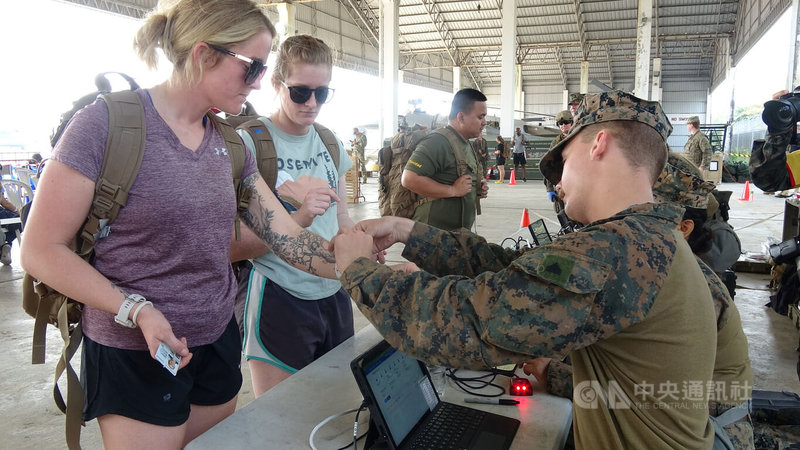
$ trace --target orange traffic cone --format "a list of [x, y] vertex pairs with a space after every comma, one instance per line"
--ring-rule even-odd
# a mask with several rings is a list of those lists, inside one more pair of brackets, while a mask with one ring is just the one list
[[738, 199], [741, 201], [752, 201], [752, 198], [750, 190], [750, 184], [749, 180], [747, 180], [744, 187], [741, 197]]
[[515, 169], [512, 169], [511, 172], [510, 176], [510, 180], [508, 184], [510, 186], [516, 185], [517, 184], [515, 178]]
[[[523, 211], [521, 221], [520, 228], [524, 228], [526, 227], [530, 224], [530, 220], [529, 215], [527, 208], [524, 208]], [[513, 171], [512, 173], [512, 178], [513, 176]]]

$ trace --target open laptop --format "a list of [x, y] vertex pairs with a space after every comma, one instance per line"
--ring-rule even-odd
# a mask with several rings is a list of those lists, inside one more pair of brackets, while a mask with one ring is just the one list
[[[441, 401], [434, 388], [425, 364], [393, 348], [384, 340], [352, 361], [351, 367], [358, 385], [369, 407], [372, 422], [380, 440], [385, 441], [385, 449], [432, 449], [504, 450], [509, 448], [520, 423], [515, 419], [463, 406]], [[456, 430], [449, 429], [447, 423], [454, 423]]]

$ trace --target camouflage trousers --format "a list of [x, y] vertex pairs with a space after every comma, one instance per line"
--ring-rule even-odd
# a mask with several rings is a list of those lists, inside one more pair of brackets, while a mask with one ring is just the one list
[[[730, 424], [723, 428], [728, 437], [736, 450], [753, 450], [756, 448], [754, 442], [754, 434], [753, 425], [748, 415], [743, 419]], [[714, 417], [717, 417], [736, 405], [724, 405], [713, 402], [709, 402], [709, 414]]]
[[790, 422], [781, 420], [781, 413], [775, 413], [760, 411], [754, 412], [753, 430], [755, 449], [783, 450], [786, 449], [800, 449], [800, 425], [791, 424]]
[[362, 181], [362, 184], [367, 183], [367, 175], [366, 164], [365, 153], [363, 149], [356, 152], [356, 156], [359, 162], [360, 169]]

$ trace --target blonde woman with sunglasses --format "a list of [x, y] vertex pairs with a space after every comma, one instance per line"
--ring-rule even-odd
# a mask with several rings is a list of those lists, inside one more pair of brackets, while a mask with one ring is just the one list
[[[137, 91], [143, 110], [146, 133], [142, 164], [125, 203], [106, 237], [97, 240], [93, 264], [89, 265], [68, 247], [87, 217], [104, 156], [109, 122], [108, 105], [101, 99], [77, 113], [53, 152], [53, 157], [43, 173], [25, 231], [21, 255], [24, 269], [55, 289], [83, 303], [82, 382], [87, 399], [83, 420], [98, 419], [104, 448], [178, 449], [233, 412], [241, 384], [241, 341], [233, 315], [236, 281], [228, 259], [236, 207], [229, 156], [225, 141], [206, 113], [213, 107], [232, 114], [238, 113], [250, 92], [260, 87], [275, 30], [263, 11], [249, 0], [178, 0], [159, 4], [137, 33], [134, 45], [140, 57], [154, 68], [160, 49], [173, 66], [171, 77], [159, 85]], [[245, 223], [291, 263], [325, 276], [334, 277], [333, 255], [323, 250], [325, 241], [296, 225], [260, 177], [252, 155], [246, 152], [242, 183], [253, 192], [248, 210], [241, 215]], [[181, 357], [175, 376], [155, 359], [161, 343]]]
[[[322, 107], [333, 95], [333, 89], [329, 87], [332, 73], [332, 52], [323, 41], [308, 35], [297, 35], [289, 38], [281, 45], [271, 80], [280, 102], [279, 109], [269, 116], [260, 118], [274, 140], [278, 161], [277, 193], [298, 223], [326, 239], [331, 239], [342, 228], [351, 228], [353, 224], [346, 207], [346, 187], [343, 174], [353, 165], [340, 141], [338, 145], [339, 163], [338, 169], [313, 125]], [[263, 245], [256, 245], [250, 252], [253, 264], [249, 278], [239, 276], [246, 285], [245, 313], [246, 327], [244, 351], [250, 367], [254, 393], [258, 396], [353, 335], [353, 321], [351, 300], [338, 281], [326, 279], [296, 269], [287, 264]], [[252, 140], [247, 133], [240, 132], [248, 146], [252, 148]], [[342, 201], [337, 201], [334, 190]]]

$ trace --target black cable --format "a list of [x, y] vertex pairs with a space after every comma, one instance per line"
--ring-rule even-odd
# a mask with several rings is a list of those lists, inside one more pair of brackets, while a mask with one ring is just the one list
[[[498, 375], [510, 376], [508, 371], [504, 371], [496, 369], [492, 369], [489, 373], [473, 377], [461, 377], [456, 375], [457, 369], [448, 369], [447, 376], [453, 380], [454, 384], [463, 391], [469, 394], [481, 397], [498, 397], [506, 393], [506, 388], [493, 382]], [[493, 394], [488, 394], [476, 391], [490, 386], [496, 388], [500, 392]]]
[[357, 450], [357, 441], [363, 438], [367, 435], [368, 431], [364, 433], [360, 436], [357, 435], [358, 423], [358, 419], [361, 411], [367, 408], [367, 402], [368, 401], [364, 400], [356, 412], [354, 421], [353, 436], [353, 441], [347, 445], [339, 448], [336, 450], [345, 450], [352, 446], [354, 450]]

